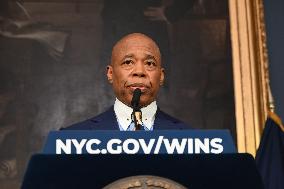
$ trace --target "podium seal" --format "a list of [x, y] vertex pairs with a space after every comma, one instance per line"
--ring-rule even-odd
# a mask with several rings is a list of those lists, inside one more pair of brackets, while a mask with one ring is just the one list
[[176, 182], [172, 180], [165, 178], [156, 176], [146, 175], [142, 175], [140, 176], [135, 176], [123, 178], [116, 181], [104, 187], [103, 189], [187, 189], [187, 188]]

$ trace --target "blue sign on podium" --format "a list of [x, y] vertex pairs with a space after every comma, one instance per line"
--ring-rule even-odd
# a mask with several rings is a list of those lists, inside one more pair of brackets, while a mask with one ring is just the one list
[[43, 150], [43, 154], [209, 154], [232, 153], [236, 153], [236, 149], [231, 136], [228, 130], [179, 130], [175, 131], [171, 130], [147, 131], [123, 131], [125, 132], [117, 131], [99, 131], [75, 130], [73, 131], [51, 131], [48, 136], [46, 143]]

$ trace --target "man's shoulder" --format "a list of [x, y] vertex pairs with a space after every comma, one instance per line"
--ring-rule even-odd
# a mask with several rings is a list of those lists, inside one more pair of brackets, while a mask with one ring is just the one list
[[155, 129], [171, 130], [188, 129], [192, 129], [192, 127], [191, 126], [176, 118], [166, 113], [158, 108], [157, 114], [155, 119], [154, 128]]
[[77, 123], [74, 124], [65, 128], [60, 129], [62, 130], [113, 130], [117, 129], [117, 125], [115, 115], [113, 108], [113, 106], [111, 106], [108, 110], [96, 116], [81, 122]]

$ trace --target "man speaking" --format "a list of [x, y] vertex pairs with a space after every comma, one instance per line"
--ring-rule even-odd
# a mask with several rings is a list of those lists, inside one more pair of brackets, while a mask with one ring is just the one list
[[165, 129], [163, 130], [180, 129], [191, 129], [187, 125], [163, 112], [157, 107], [156, 100], [159, 89], [163, 84], [165, 76], [164, 68], [162, 68], [161, 61], [161, 55], [158, 45], [149, 37], [140, 33], [134, 33], [126, 36], [119, 40], [114, 46], [112, 50], [111, 60], [111, 64], [107, 66], [107, 77], [110, 84], [112, 85], [116, 98], [114, 105], [105, 112], [95, 117], [63, 129], [74, 130], [113, 130], [128, 131], [143, 130], [148, 131]]

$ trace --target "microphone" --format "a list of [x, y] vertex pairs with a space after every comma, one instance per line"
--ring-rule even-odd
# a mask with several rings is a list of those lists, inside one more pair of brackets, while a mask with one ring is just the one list
[[141, 112], [139, 104], [142, 91], [138, 88], [136, 88], [133, 93], [133, 96], [131, 101], [131, 105], [133, 109], [132, 118], [134, 120], [135, 126], [135, 130], [140, 130], [142, 126], [142, 112]]
[[131, 105], [133, 109], [138, 110], [139, 110], [139, 105], [141, 93], [142, 93], [140, 89], [138, 88], [136, 88], [133, 93], [133, 96], [131, 101]]

